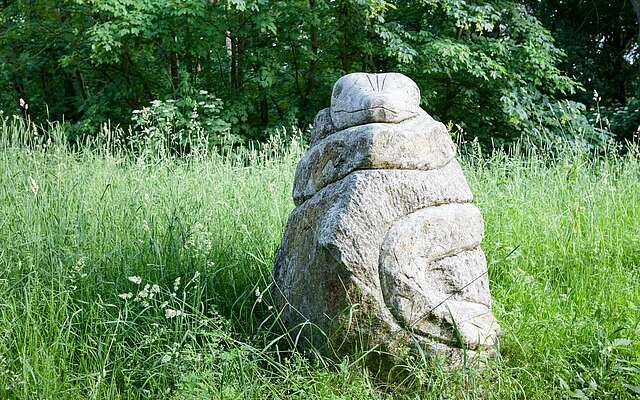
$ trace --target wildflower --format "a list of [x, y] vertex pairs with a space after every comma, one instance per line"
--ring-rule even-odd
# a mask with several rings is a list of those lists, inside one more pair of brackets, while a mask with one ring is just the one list
[[138, 293], [138, 297], [141, 298], [148, 298], [149, 296], [149, 294], [150, 284], [146, 284], [143, 289], [143, 290]]
[[173, 309], [171, 308], [166, 308], [165, 311], [165, 316], [167, 319], [171, 319], [176, 317], [184, 315], [184, 314], [182, 311]]
[[181, 281], [181, 277], [179, 275], [174, 281], [174, 287], [173, 285], [174, 292], [177, 292], [180, 286]]
[[130, 276], [129, 275], [128, 280], [137, 285], [140, 285], [142, 281], [142, 278], [138, 276]]
[[255, 291], [255, 295], [257, 298], [257, 303], [261, 303], [262, 301], [262, 294], [258, 287]]
[[131, 299], [133, 297], [133, 293], [129, 292], [126, 293], [118, 294], [118, 297], [123, 298], [121, 299], [127, 300]]
[[159, 285], [155, 284], [154, 284], [149, 288], [145, 287], [146, 290], [147, 288], [148, 294], [148, 299], [153, 299], [154, 296], [160, 292], [160, 288]]
[[33, 177], [29, 176], [30, 188], [34, 195], [37, 195], [39, 190], [39, 187], [37, 183], [34, 179]]

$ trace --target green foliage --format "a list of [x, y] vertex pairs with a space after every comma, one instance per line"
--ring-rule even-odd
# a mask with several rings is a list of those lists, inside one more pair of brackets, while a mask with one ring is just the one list
[[615, 133], [619, 138], [637, 142], [640, 135], [640, 97], [628, 97], [625, 105], [618, 105], [603, 107], [601, 112], [607, 116], [608, 123], [611, 131]]
[[242, 137], [231, 134], [229, 125], [221, 118], [222, 102], [205, 91], [189, 94], [184, 93], [179, 100], [152, 101], [150, 106], [133, 111], [133, 126], [132, 133], [128, 140], [137, 153], [149, 149], [155, 154], [163, 154], [170, 152], [181, 154], [189, 153], [200, 148], [206, 150], [212, 147], [229, 148], [242, 143]]
[[[219, 118], [228, 123], [232, 134], [245, 140], [266, 140], [266, 133], [280, 126], [308, 127], [317, 111], [327, 106], [332, 85], [342, 74], [358, 71], [401, 71], [416, 80], [423, 91], [423, 106], [438, 119], [460, 125], [469, 139], [477, 137], [483, 145], [509, 143], [522, 137], [582, 137], [597, 146], [603, 133], [586, 124], [580, 104], [564, 102], [582, 87], [557, 68], [565, 56], [547, 30], [531, 13], [544, 7], [527, 8], [514, 0], [469, 1], [455, 0], [388, 1], [380, 0], [240, 0], [226, 1], [94, 0], [36, 1], [17, 0], [3, 3], [0, 11], [0, 109], [30, 117], [33, 121], [65, 120], [77, 125], [76, 136], [82, 138], [107, 121], [124, 126], [132, 123], [131, 111], [152, 108], [151, 101], [182, 100], [184, 86], [194, 93], [204, 90], [222, 100]], [[575, 131], [545, 122], [547, 109], [568, 109]], [[29, 105], [29, 110], [19, 108], [20, 98]]]
[[[634, 136], [640, 121], [624, 109], [633, 110], [638, 93], [640, 50], [640, 0], [625, 0], [617, 1], [601, 0], [579, 1], [536, 0], [526, 2], [536, 17], [552, 32], [558, 47], [563, 48], [567, 55], [558, 65], [569, 75], [580, 81], [587, 90], [576, 93], [572, 99], [588, 104], [596, 114], [596, 107], [610, 117], [611, 128], [616, 137], [621, 140], [629, 140]], [[590, 96], [595, 89], [598, 93], [595, 99]]]
[[[580, 89], [580, 85], [561, 73], [555, 65], [563, 56], [563, 52], [555, 47], [553, 39], [546, 29], [519, 4], [505, 1], [473, 2], [457, 0], [440, 0], [436, 1], [401, 2], [397, 15], [391, 22], [395, 28], [383, 32], [389, 55], [397, 54], [397, 68], [418, 80], [422, 88], [425, 108], [444, 121], [452, 120], [458, 124], [472, 137], [478, 137], [481, 142], [501, 145], [522, 137], [536, 141], [542, 138], [561, 139], [584, 137], [593, 145], [602, 145], [603, 132], [596, 132], [588, 123], [579, 104], [561, 100], [566, 95]], [[569, 122], [563, 126], [552, 123], [558, 118], [554, 114], [561, 110], [562, 117]]]
[[600, 106], [602, 98], [597, 92], [594, 92], [594, 101], [595, 105], [590, 116], [592, 124], [606, 127], [620, 139], [635, 142], [640, 138], [640, 96], [629, 97], [624, 105], [617, 104]]

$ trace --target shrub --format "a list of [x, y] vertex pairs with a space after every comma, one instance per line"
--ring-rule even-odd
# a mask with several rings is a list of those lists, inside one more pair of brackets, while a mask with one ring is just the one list
[[215, 147], [232, 147], [243, 142], [243, 137], [231, 134], [230, 125], [220, 116], [223, 108], [223, 101], [202, 89], [196, 93], [186, 95], [180, 99], [156, 100], [152, 101], [149, 106], [133, 111], [133, 128], [130, 139], [133, 148], [140, 149], [150, 149], [159, 154], [167, 152], [182, 154], [188, 153], [196, 149]]

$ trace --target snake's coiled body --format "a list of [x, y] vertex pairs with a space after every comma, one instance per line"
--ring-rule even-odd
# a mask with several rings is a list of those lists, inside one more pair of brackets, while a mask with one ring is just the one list
[[334, 88], [331, 107], [318, 113], [310, 148], [297, 168], [293, 194], [296, 209], [290, 215], [274, 268], [274, 294], [290, 327], [306, 325], [301, 336], [316, 346], [328, 349], [336, 343], [349, 343], [366, 338], [367, 346], [378, 346], [393, 354], [396, 349], [415, 346], [457, 354], [463, 349], [472, 353], [481, 349], [492, 350], [500, 328], [492, 313], [485, 257], [479, 246], [483, 235], [483, 222], [479, 210], [471, 204], [472, 195], [455, 156], [455, 148], [444, 126], [419, 108], [420, 95], [417, 85], [401, 74], [352, 74], [339, 79]]

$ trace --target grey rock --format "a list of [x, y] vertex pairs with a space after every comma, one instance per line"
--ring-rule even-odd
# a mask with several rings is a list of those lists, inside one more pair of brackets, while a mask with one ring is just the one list
[[376, 123], [357, 126], [342, 130], [314, 143], [298, 165], [294, 182], [293, 196], [295, 204], [298, 205], [315, 194], [319, 189], [342, 178], [354, 170], [365, 169], [409, 169], [428, 170], [442, 167], [455, 156], [455, 147], [444, 125], [421, 110], [418, 117], [396, 124]]
[[313, 129], [311, 134], [310, 145], [313, 146], [317, 141], [321, 140], [330, 135], [336, 131], [331, 118], [331, 108], [325, 108], [317, 114], [313, 125]]
[[[399, 220], [388, 231], [381, 247], [380, 270], [382, 289], [386, 304], [399, 322], [407, 329], [441, 342], [456, 345], [460, 339], [468, 349], [476, 350], [480, 345], [491, 346], [499, 328], [496, 319], [492, 316], [484, 253], [478, 248], [483, 234], [483, 222], [479, 210], [471, 204], [449, 204], [422, 209]], [[451, 331], [455, 321], [460, 334], [452, 338]], [[444, 322], [444, 324], [433, 324], [433, 318]]]
[[331, 101], [331, 113], [333, 124], [337, 130], [359, 125], [376, 122], [389, 123], [397, 123], [416, 116], [420, 109], [420, 91], [416, 84], [409, 78], [399, 73], [371, 74], [363, 73], [352, 73], [344, 76], [337, 81], [333, 89]]
[[377, 349], [394, 363], [418, 347], [429, 352], [447, 355], [452, 366], [461, 363], [464, 356], [493, 353], [500, 328], [492, 313], [485, 256], [480, 248], [484, 227], [479, 210], [471, 204], [473, 196], [455, 157], [455, 148], [444, 127], [419, 108], [419, 92], [411, 80], [399, 74], [351, 74], [336, 82], [331, 108], [322, 110], [316, 119], [311, 147], [298, 166], [293, 193], [296, 206], [289, 217], [273, 270], [273, 295], [283, 319], [294, 332], [299, 345], [313, 347], [329, 354], [339, 354], [359, 346]]

